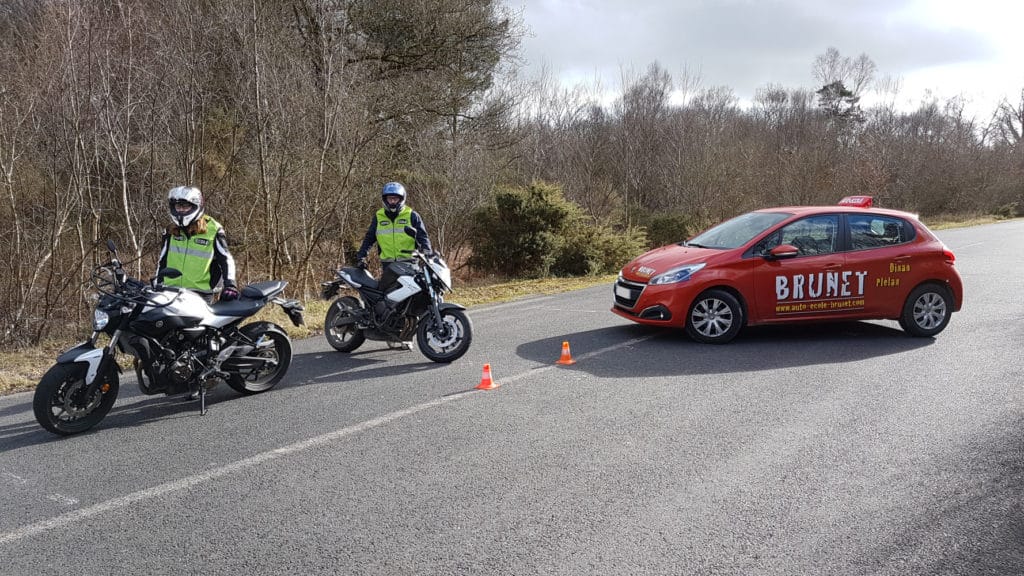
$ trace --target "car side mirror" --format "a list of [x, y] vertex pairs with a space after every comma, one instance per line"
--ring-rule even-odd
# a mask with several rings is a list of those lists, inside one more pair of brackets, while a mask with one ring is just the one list
[[792, 258], [799, 255], [799, 249], [793, 245], [787, 244], [782, 244], [770, 250], [764, 257], [768, 260], [778, 260]]

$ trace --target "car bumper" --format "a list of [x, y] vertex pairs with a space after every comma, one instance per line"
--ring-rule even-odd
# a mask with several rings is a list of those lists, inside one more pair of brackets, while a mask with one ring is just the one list
[[619, 278], [614, 285], [614, 304], [611, 311], [622, 317], [641, 324], [664, 326], [683, 326], [686, 313], [692, 300], [695, 290], [685, 283], [670, 284], [654, 286]]

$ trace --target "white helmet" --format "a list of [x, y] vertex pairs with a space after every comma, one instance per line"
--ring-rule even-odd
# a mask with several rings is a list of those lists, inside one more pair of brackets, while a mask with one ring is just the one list
[[[169, 213], [174, 224], [182, 228], [187, 227], [193, 222], [199, 219], [204, 214], [204, 204], [202, 192], [198, 188], [191, 186], [177, 186], [169, 190], [168, 199]], [[180, 203], [186, 203], [192, 205], [185, 211], [179, 211], [175, 205]]]

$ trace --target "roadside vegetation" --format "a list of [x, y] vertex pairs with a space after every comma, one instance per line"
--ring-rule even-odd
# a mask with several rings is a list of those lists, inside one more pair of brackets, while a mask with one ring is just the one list
[[828, 47], [808, 65], [809, 86], [764, 85], [751, 103], [742, 105], [729, 87], [704, 87], [699, 77], [669, 73], [655, 61], [642, 71], [625, 70], [613, 98], [596, 83], [565, 89], [549, 75], [525, 79], [520, 73], [518, 45], [526, 31], [516, 12], [493, 0], [205, 0], [201, 2], [58, 0], [8, 0], [0, 15], [0, 212], [0, 261], [8, 265], [0, 279], [0, 390], [33, 379], [19, 359], [48, 357], [86, 331], [91, 312], [89, 270], [106, 257], [105, 240], [114, 239], [134, 276], [153, 276], [162, 229], [168, 224], [166, 192], [172, 185], [193, 184], [204, 190], [208, 210], [225, 225], [243, 282], [272, 278], [289, 280], [288, 295], [312, 303], [333, 267], [352, 259], [387, 180], [401, 180], [410, 192], [409, 203], [424, 216], [434, 245], [456, 266], [457, 300], [473, 302], [469, 287], [481, 286], [483, 302], [513, 279], [564, 286], [568, 277], [582, 283], [599, 281], [643, 249], [685, 238], [710, 224], [760, 206], [831, 204], [846, 195], [871, 194], [878, 205], [919, 213], [924, 221], [1020, 217], [1024, 211], [1024, 90], [982, 117], [968, 116], [962, 101], [926, 98], [912, 111], [895, 107], [899, 90], [867, 55], [848, 56]]

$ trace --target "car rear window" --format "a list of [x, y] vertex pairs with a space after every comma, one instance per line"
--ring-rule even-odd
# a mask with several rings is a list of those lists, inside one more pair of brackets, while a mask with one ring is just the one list
[[873, 214], [850, 214], [847, 219], [850, 235], [850, 249], [859, 250], [883, 247], [905, 243], [915, 239], [915, 228], [909, 222], [897, 217]]

